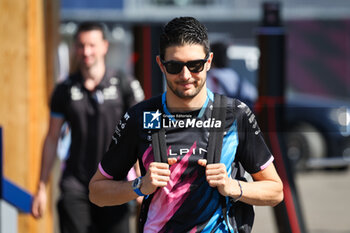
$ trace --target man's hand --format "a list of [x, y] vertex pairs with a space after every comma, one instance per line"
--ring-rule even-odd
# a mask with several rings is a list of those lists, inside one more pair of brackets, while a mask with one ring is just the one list
[[45, 185], [41, 184], [40, 183], [39, 188], [35, 196], [34, 197], [32, 205], [32, 213], [33, 217], [38, 218], [36, 219], [43, 217], [46, 208], [47, 198], [47, 197]]
[[216, 187], [222, 196], [230, 196], [233, 194], [234, 190], [234, 186], [232, 183], [232, 179], [229, 178], [227, 173], [225, 164], [221, 163], [219, 163], [211, 164], [207, 165], [207, 160], [205, 159], [201, 159], [197, 161], [200, 166], [206, 167], [206, 177], [207, 181], [211, 187], [215, 188]]
[[178, 161], [177, 160], [176, 158], [170, 158], [168, 159], [168, 163], [152, 162], [150, 165], [148, 170], [146, 174], [142, 179], [142, 181], [141, 192], [146, 195], [153, 194], [151, 193], [155, 192], [158, 187], [166, 187], [170, 179], [170, 171], [169, 167]]

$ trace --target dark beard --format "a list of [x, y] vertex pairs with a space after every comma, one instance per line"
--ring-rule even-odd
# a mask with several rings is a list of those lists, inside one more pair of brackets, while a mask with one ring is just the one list
[[194, 90], [197, 90], [191, 95], [183, 95], [183, 93], [173, 88], [166, 79], [166, 81], [170, 90], [178, 97], [182, 99], [191, 99], [197, 95], [202, 89], [205, 86], [206, 82], [203, 82], [203, 84]]

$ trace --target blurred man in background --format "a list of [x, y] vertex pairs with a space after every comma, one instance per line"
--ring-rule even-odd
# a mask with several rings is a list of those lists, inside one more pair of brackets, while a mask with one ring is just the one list
[[100, 208], [91, 203], [88, 198], [88, 184], [109, 144], [114, 131], [114, 127], [127, 109], [143, 99], [143, 92], [138, 82], [131, 77], [106, 67], [105, 60], [109, 44], [106, 37], [103, 25], [92, 22], [85, 22], [80, 25], [75, 35], [75, 57], [78, 69], [63, 82], [57, 85], [52, 95], [50, 108], [51, 112], [48, 132], [43, 147], [40, 179], [37, 192], [33, 200], [32, 213], [34, 217], [39, 218], [44, 214], [47, 200], [46, 186], [56, 155], [57, 145], [63, 123], [68, 122], [71, 132], [71, 143], [69, 153], [60, 182], [61, 195], [58, 204], [58, 210], [61, 233], [79, 233], [104, 232], [108, 233], [129, 232], [129, 213], [127, 204], [113, 207]]
[[252, 108], [253, 104], [257, 98], [257, 90], [251, 83], [239, 76], [239, 74], [230, 67], [228, 63], [227, 49], [227, 45], [223, 42], [218, 42], [211, 44], [211, 50], [215, 56], [213, 57], [212, 66], [207, 75], [207, 86], [211, 91], [231, 97], [236, 98], [242, 101]]

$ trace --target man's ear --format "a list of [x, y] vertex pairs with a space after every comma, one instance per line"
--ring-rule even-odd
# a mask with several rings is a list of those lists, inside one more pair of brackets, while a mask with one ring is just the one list
[[156, 57], [156, 61], [162, 72], [165, 73], [165, 70], [163, 69], [165, 69], [162, 63], [161, 62], [160, 56], [158, 54]]
[[210, 52], [207, 63], [206, 67], [207, 71], [209, 71], [211, 67], [213, 56], [214, 56], [212, 52]]
[[105, 49], [104, 54], [106, 55], [108, 51], [109, 47], [109, 42], [106, 40], [104, 40], [103, 44], [104, 42], [104, 51]]

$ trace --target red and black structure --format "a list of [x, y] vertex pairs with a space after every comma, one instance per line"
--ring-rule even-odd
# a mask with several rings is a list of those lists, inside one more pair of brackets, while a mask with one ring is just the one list
[[156, 62], [156, 57], [159, 53], [159, 36], [161, 32], [161, 24], [147, 24], [134, 26], [133, 30], [134, 40], [134, 51], [133, 58], [135, 70], [135, 75], [139, 80], [144, 90], [146, 99], [163, 92], [163, 82], [162, 73], [159, 68]]
[[306, 232], [305, 226], [294, 180], [293, 172], [286, 154], [285, 145], [283, 134], [285, 133], [284, 111], [285, 97], [285, 49], [286, 35], [285, 30], [281, 23], [279, 15], [279, 4], [275, 2], [263, 4], [264, 11], [262, 23], [257, 32], [258, 45], [260, 49], [259, 72], [259, 79], [258, 83], [259, 97], [255, 107], [255, 111], [257, 115], [261, 129], [264, 134], [265, 139], [271, 150], [275, 158], [275, 166], [283, 182], [284, 188], [284, 200], [274, 208], [274, 212], [279, 233], [302, 233]]

